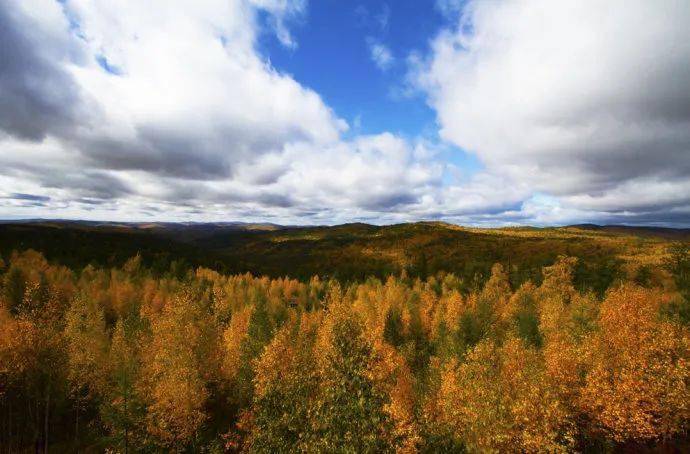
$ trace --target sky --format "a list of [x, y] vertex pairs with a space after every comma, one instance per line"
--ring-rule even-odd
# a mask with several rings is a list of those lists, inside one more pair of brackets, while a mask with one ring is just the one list
[[507, 0], [503, 1], [443, 0], [194, 0], [5, 0], [0, 3], [0, 219], [52, 218], [115, 221], [238, 221], [304, 225], [361, 222], [380, 224], [425, 220], [484, 226], [596, 223], [690, 227], [690, 26], [690, 2], [683, 0]]

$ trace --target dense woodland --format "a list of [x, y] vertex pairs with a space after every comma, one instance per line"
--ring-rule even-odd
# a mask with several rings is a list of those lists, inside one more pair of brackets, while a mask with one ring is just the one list
[[307, 282], [314, 275], [347, 283], [374, 277], [384, 280], [391, 274], [398, 276], [403, 272], [413, 278], [425, 279], [439, 272], [450, 272], [461, 279], [467, 289], [483, 285], [490, 276], [493, 264], [502, 262], [515, 289], [528, 280], [540, 284], [542, 267], [551, 265], [561, 255], [578, 258], [573, 277], [575, 287], [581, 291], [593, 289], [601, 295], [616, 278], [629, 275], [628, 264], [658, 265], [671, 240], [690, 242], [690, 229], [663, 229], [584, 226], [540, 229], [532, 228], [476, 229], [441, 223], [426, 222], [385, 226], [350, 224], [328, 227], [286, 227], [267, 224], [128, 224], [43, 221], [0, 225], [0, 255], [8, 257], [13, 250], [37, 249], [50, 261], [78, 270], [89, 264], [95, 267], [121, 267], [131, 257], [140, 254], [143, 266], [158, 274], [174, 271], [178, 278], [199, 267], [209, 268], [224, 274], [251, 274], [276, 278], [287, 276]]
[[483, 279], [437, 269], [402, 268], [386, 276], [346, 279], [321, 275], [300, 279], [222, 273], [208, 267], [152, 267], [138, 254], [121, 264], [64, 265], [33, 250], [7, 253], [0, 263], [0, 442], [2, 452], [32, 451], [155, 452], [372, 452], [605, 451], [665, 446], [687, 449], [690, 424], [690, 256], [687, 243], [653, 242], [654, 257], [629, 251], [605, 259], [619, 266], [602, 281], [576, 257], [557, 256], [535, 273], [522, 273], [521, 263], [498, 260]]

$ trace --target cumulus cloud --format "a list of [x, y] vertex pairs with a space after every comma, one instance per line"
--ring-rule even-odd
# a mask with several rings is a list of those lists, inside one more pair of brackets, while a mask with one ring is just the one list
[[[172, 203], [170, 195], [185, 193], [186, 181], [196, 181], [190, 185], [236, 178], [236, 169], [242, 162], [279, 151], [292, 142], [306, 142], [319, 147], [337, 141], [347, 126], [315, 93], [275, 69], [256, 52], [255, 42], [261, 26], [258, 20], [267, 15], [279, 40], [286, 45], [293, 46], [286, 25], [305, 11], [305, 1], [219, 0], [173, 4], [154, 10], [140, 2], [31, 0], [4, 2], [0, 10], [0, 96], [0, 172], [6, 180], [4, 195], [13, 193], [44, 194], [57, 204], [110, 204], [114, 210], [127, 198], [130, 208], [148, 200]], [[287, 206], [287, 197], [268, 197], [257, 193], [258, 203]], [[228, 201], [250, 197], [228, 194]]]
[[[442, 31], [433, 42], [431, 55], [416, 66], [412, 78], [428, 95], [429, 104], [437, 111], [441, 137], [478, 155], [490, 172], [505, 176], [509, 181], [526, 183], [535, 191], [558, 196], [561, 203], [579, 209], [611, 214], [626, 209], [634, 223], [634, 212], [645, 213], [652, 207], [689, 206], [687, 182], [690, 175], [690, 27], [690, 3], [679, 1], [583, 1], [513, 0], [502, 2], [471, 1], [456, 13], [453, 27]], [[443, 1], [439, 5], [448, 15], [458, 10], [456, 2]]]
[[[347, 124], [336, 116], [316, 93], [303, 87], [290, 77], [277, 72], [258, 56], [254, 49], [257, 8], [241, 0], [196, 2], [194, 8], [171, 7], [154, 11], [142, 2], [90, 2], [74, 0], [61, 5], [52, 1], [20, 2], [2, 7], [3, 32], [12, 46], [3, 46], [3, 52], [14, 52], [3, 59], [3, 77], [0, 89], [9, 101], [0, 108], [3, 129], [11, 135], [40, 141], [47, 133], [60, 139], [64, 147], [78, 149], [88, 165], [108, 169], [143, 170], [190, 178], [222, 178], [231, 174], [234, 162], [253, 154], [267, 152], [291, 141], [307, 140], [322, 143], [336, 140]], [[280, 20], [292, 10], [285, 2], [259, 2]], [[103, 61], [118, 72], [104, 68]]]
[[26, 4], [6, 5], [0, 8], [0, 97], [0, 128], [19, 138], [39, 141], [49, 133], [66, 134], [84, 112], [81, 90], [67, 67], [86, 58], [75, 43], [76, 39], [66, 32], [69, 25], [58, 5], [54, 2], [28, 16], [23, 8]]
[[[3, 188], [0, 215], [11, 216], [20, 203], [28, 215], [39, 208], [13, 194], [35, 194], [65, 215], [88, 212], [94, 216], [133, 218], [164, 213], [170, 219], [190, 216], [276, 218], [287, 220], [310, 218], [320, 222], [346, 221], [358, 217], [376, 220], [382, 217], [411, 219], [429, 212], [430, 202], [442, 203], [444, 165], [434, 159], [433, 145], [409, 141], [389, 133], [343, 139], [340, 134], [349, 127], [315, 93], [270, 66], [254, 48], [259, 26], [258, 9], [276, 15], [275, 24], [285, 24], [288, 16], [304, 10], [304, 2], [230, 1], [199, 2], [194, 8], [173, 7], [154, 12], [139, 2], [92, 2], [73, 0], [60, 5], [54, 2], [14, 3], [11, 18], [14, 41], [27, 40], [28, 30], [40, 37], [25, 46], [29, 56], [49, 68], [38, 76], [40, 81], [58, 92], [66, 88], [81, 110], [61, 112], [36, 133], [29, 134], [12, 124], [2, 124], [6, 137], [0, 137]], [[42, 85], [28, 84], [24, 93], [7, 84], [2, 87], [28, 99], [50, 100]], [[12, 78], [31, 77], [20, 65]], [[57, 45], [42, 47], [39, 41], [52, 39]], [[33, 17], [49, 10], [48, 19]]]

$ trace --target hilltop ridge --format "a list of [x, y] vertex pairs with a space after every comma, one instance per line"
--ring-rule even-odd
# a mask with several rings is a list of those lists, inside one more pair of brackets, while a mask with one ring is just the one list
[[0, 223], [0, 254], [7, 256], [14, 250], [36, 249], [49, 259], [73, 267], [89, 264], [118, 266], [139, 253], [145, 262], [157, 269], [166, 270], [173, 266], [185, 268], [203, 266], [231, 273], [247, 272], [275, 277], [287, 276], [306, 280], [314, 274], [351, 281], [402, 273], [422, 277], [441, 272], [451, 272], [470, 282], [481, 282], [488, 277], [492, 263], [501, 262], [510, 269], [512, 282], [517, 285], [527, 280], [539, 280], [542, 267], [552, 264], [561, 254], [581, 258], [578, 270], [579, 281], [601, 290], [621, 273], [633, 274], [642, 266], [660, 267], [671, 241], [689, 241], [690, 233], [687, 229], [665, 229], [646, 227], [579, 225], [560, 227], [509, 227], [495, 228], [469, 227], [433, 221], [378, 226], [364, 223], [354, 223], [331, 226], [283, 226], [265, 223], [137, 223], [49, 220], [29, 220]]

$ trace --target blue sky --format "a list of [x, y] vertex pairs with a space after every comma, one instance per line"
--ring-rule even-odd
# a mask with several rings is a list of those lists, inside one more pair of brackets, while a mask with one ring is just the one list
[[559, 225], [583, 222], [690, 226], [690, 2], [631, 0], [598, 1], [504, 0], [355, 1], [327, 0], [171, 0], [155, 10], [139, 0], [5, 0], [0, 6], [0, 197], [0, 218], [64, 218], [133, 221], [266, 221], [288, 224], [334, 224], [356, 220], [381, 224], [429, 219], [472, 225]]
[[[389, 3], [376, 1], [356, 2], [332, 0], [311, 2], [303, 18], [295, 22], [292, 32], [299, 46], [295, 49], [286, 48], [270, 32], [261, 36], [260, 49], [277, 69], [291, 74], [301, 83], [317, 91], [336, 112], [352, 124], [358, 116], [361, 126], [359, 133], [374, 134], [389, 131], [404, 134], [411, 137], [436, 133], [435, 114], [426, 104], [421, 93], [411, 93], [405, 79], [408, 71], [406, 60], [410, 53], [427, 54], [429, 42], [446, 21], [431, 1], [399, 0], [391, 7]], [[371, 58], [368, 40], [376, 40], [389, 48], [394, 60], [386, 70], [379, 69]]]
[[[423, 94], [408, 82], [409, 69], [408, 57], [428, 55], [431, 40], [450, 22], [448, 16], [432, 1], [399, 0], [391, 3], [372, 0], [360, 2], [325, 0], [310, 3], [307, 11], [292, 24], [292, 35], [298, 44], [296, 48], [285, 47], [270, 29], [270, 16], [264, 13], [261, 18], [266, 31], [260, 36], [259, 49], [277, 70], [289, 74], [302, 84], [316, 91], [352, 128], [346, 136], [366, 135], [392, 132], [408, 138], [423, 137], [438, 141], [438, 127], [434, 110], [427, 103]], [[441, 152], [443, 160], [461, 169], [465, 176], [473, 174], [482, 169], [480, 161], [473, 155], [450, 143], [445, 143]], [[385, 69], [380, 68], [372, 58], [370, 47], [373, 41], [384, 46], [391, 52], [393, 60]], [[446, 175], [445, 181], [450, 181], [452, 175]]]

